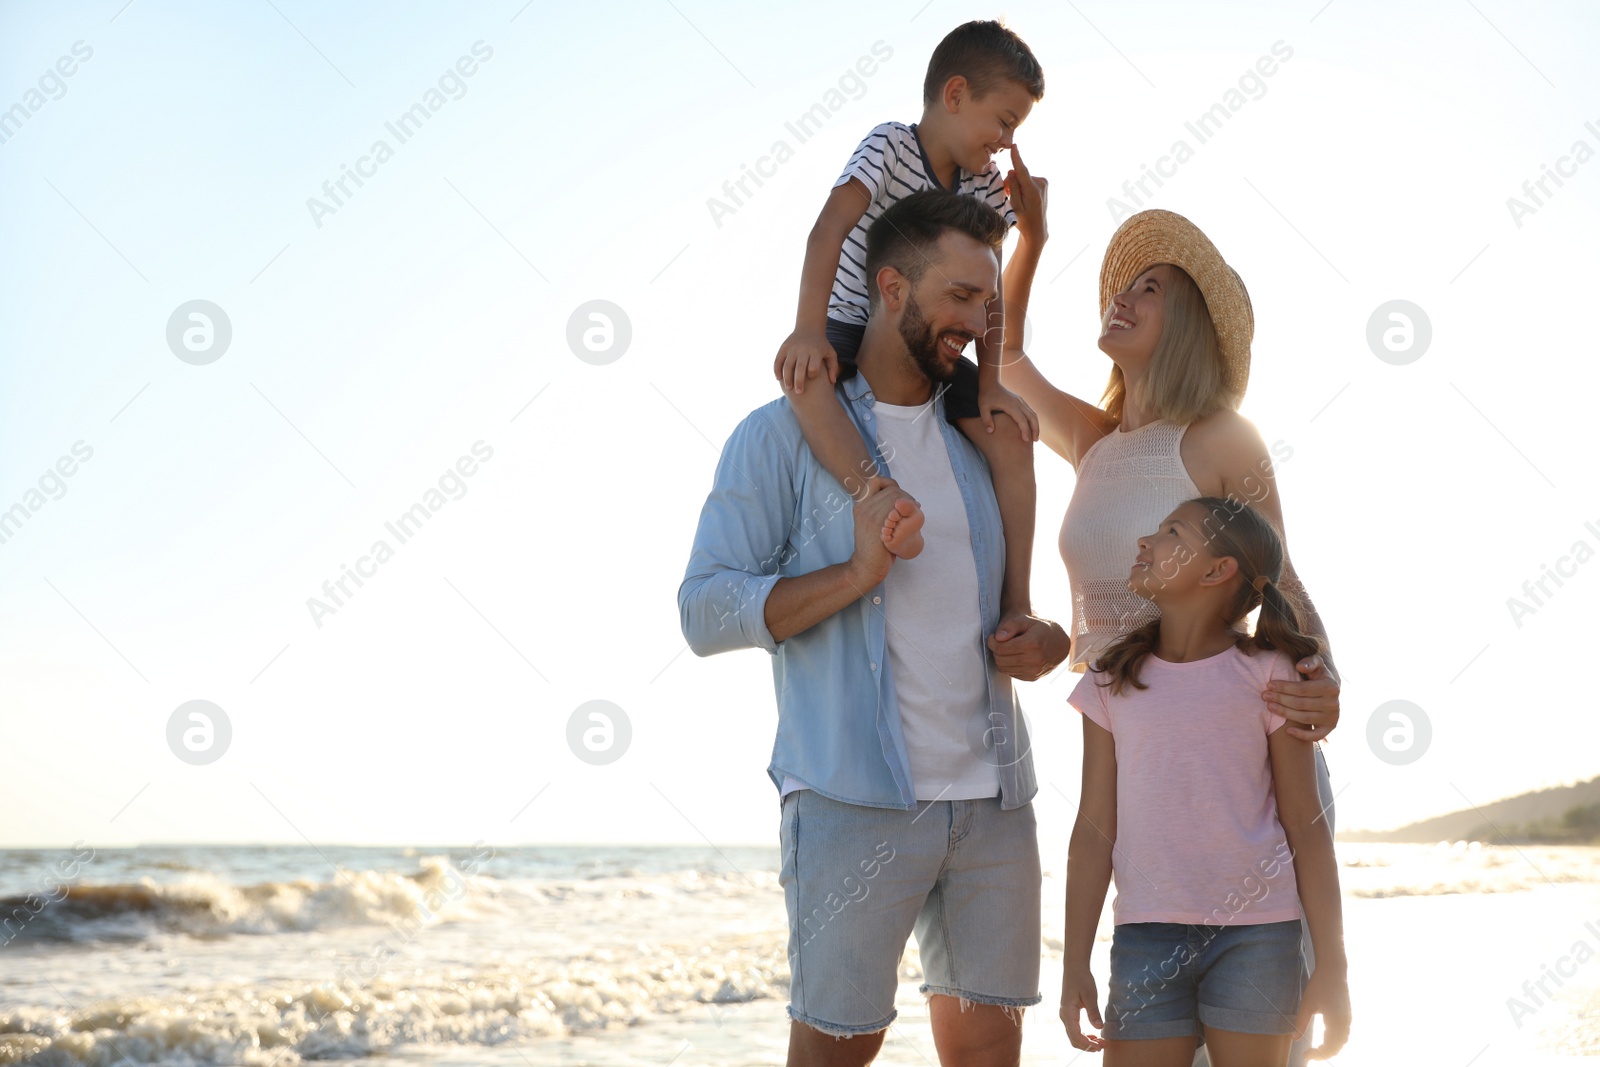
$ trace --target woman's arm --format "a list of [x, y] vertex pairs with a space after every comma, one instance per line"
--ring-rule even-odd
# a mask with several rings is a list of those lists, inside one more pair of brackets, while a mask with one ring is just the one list
[[1048, 234], [1047, 219], [1048, 181], [1030, 175], [1013, 145], [1012, 156], [1013, 169], [1006, 179], [1007, 194], [1017, 219], [1018, 243], [1004, 269], [1003, 286], [1006, 297], [1004, 348], [1000, 359], [1001, 383], [1031, 406], [1038, 418], [1040, 440], [1074, 466], [1093, 443], [1115, 426], [1100, 408], [1055, 388], [1034, 366], [1024, 350], [1024, 331], [1033, 281]]
[[1007, 268], [1003, 271], [996, 295], [988, 304], [986, 313], [987, 321], [985, 332], [974, 341], [978, 367], [978, 402], [979, 416], [985, 430], [992, 433], [996, 428], [994, 414], [999, 413], [1009, 414], [1029, 446], [1038, 438], [1039, 430], [1037, 417], [1025, 400], [1005, 387], [1001, 379], [1001, 367], [1005, 352], [999, 343], [1007, 317], [1005, 294], [1008, 286], [1015, 284], [1016, 273]]
[[1237, 413], [1226, 409], [1193, 423], [1180, 448], [1186, 468], [1197, 474], [1196, 483], [1206, 493], [1212, 485], [1220, 487], [1219, 495], [1251, 503], [1274, 526], [1284, 543], [1285, 563], [1281, 589], [1298, 599], [1304, 610], [1302, 621], [1307, 633], [1322, 640], [1325, 653], [1302, 660], [1297, 666], [1306, 680], [1270, 682], [1266, 696], [1273, 713], [1289, 718], [1292, 735], [1303, 740], [1321, 740], [1337, 726], [1340, 714], [1339, 697], [1341, 686], [1334, 669], [1327, 630], [1293, 566], [1272, 455], [1255, 425]]
[[1013, 167], [1004, 182], [1009, 203], [1016, 218], [1017, 246], [1003, 273], [1003, 289], [1011, 294], [1011, 318], [1001, 320], [1006, 327], [1002, 351], [1023, 350], [1024, 330], [1033, 279], [1048, 235], [1047, 215], [1048, 179], [1033, 177], [1022, 162], [1018, 148], [1014, 145], [1010, 149]]
[[1117, 426], [1102, 409], [1055, 387], [1036, 368], [1029, 357], [1021, 350], [1019, 337], [1018, 346], [1007, 350], [1002, 361], [1002, 382], [1028, 403], [1039, 418], [1040, 440], [1076, 468], [1080, 457], [1098, 440]]
[[1296, 1024], [1298, 1032], [1305, 1032], [1313, 1015], [1322, 1014], [1324, 1021], [1324, 1042], [1310, 1058], [1326, 1058], [1336, 1053], [1347, 1041], [1351, 1018], [1338, 872], [1332, 837], [1317, 794], [1312, 745], [1289, 734], [1285, 727], [1272, 732], [1268, 740], [1279, 818], [1292, 854], [1298, 893], [1309, 927], [1316, 964], [1304, 992]]
[[1097, 1005], [1098, 996], [1090, 965], [1093, 942], [1112, 874], [1112, 855], [1116, 833], [1116, 762], [1113, 735], [1084, 715], [1083, 724], [1084, 753], [1080, 805], [1070, 841], [1067, 874], [1062, 997], [1060, 1015], [1074, 1048], [1097, 1051], [1104, 1047], [1099, 1036], [1083, 1034], [1078, 1013], [1085, 1010], [1093, 1027], [1104, 1029]]
[[995, 430], [993, 415], [997, 409], [1006, 411], [1015, 420], [1029, 444], [1038, 439], [1040, 431], [1039, 420], [1028, 401], [1005, 386], [1001, 370], [1013, 345], [1005, 339], [1011, 336], [1019, 348], [1032, 282], [1048, 232], [1045, 219], [1047, 179], [1031, 177], [1022, 162], [1015, 144], [1010, 148], [1014, 168], [1005, 181], [1005, 188], [1016, 222], [1019, 241], [1010, 260], [1003, 260], [999, 291], [988, 307], [986, 329], [975, 345], [979, 372], [979, 416], [989, 433]]

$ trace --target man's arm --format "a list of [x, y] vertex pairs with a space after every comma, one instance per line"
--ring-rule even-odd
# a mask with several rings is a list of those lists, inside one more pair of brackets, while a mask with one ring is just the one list
[[892, 481], [875, 477], [869, 483], [867, 496], [854, 507], [855, 550], [850, 560], [803, 575], [780, 578], [766, 599], [764, 617], [766, 627], [776, 641], [780, 641], [806, 630], [865, 596], [885, 578], [895, 557], [885, 547], [880, 534], [889, 510], [897, 500], [906, 496]]
[[873, 479], [867, 497], [853, 508], [855, 549], [851, 559], [801, 576], [780, 576], [777, 570], [785, 552], [795, 505], [794, 476], [785, 453], [791, 448], [774, 429], [767, 414], [757, 410], [736, 428], [725, 445], [698, 527], [688, 568], [678, 595], [682, 631], [691, 649], [700, 657], [753, 646], [776, 652], [778, 642], [805, 630], [859, 599], [882, 581], [893, 560], [879, 536], [889, 509], [907, 494], [886, 479]]
[[776, 641], [763, 621], [765, 603], [779, 579], [778, 566], [786, 549], [795, 502], [794, 478], [785, 444], [765, 411], [757, 410], [739, 424], [724, 445], [709, 494], [702, 509], [686, 573], [678, 593], [681, 628], [688, 645], [699, 657], [753, 646], [776, 652]]

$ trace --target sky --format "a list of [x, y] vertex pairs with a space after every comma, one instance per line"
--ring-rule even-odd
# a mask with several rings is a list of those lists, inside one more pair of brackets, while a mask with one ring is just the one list
[[[1004, 16], [1042, 61], [1047, 92], [1016, 136], [1027, 165], [1050, 180], [1049, 233], [1030, 309], [1029, 354], [1062, 389], [1094, 400], [1110, 367], [1095, 345], [1097, 268], [1117, 221], [1143, 206], [1174, 209], [1200, 224], [1248, 284], [1257, 320], [1246, 414], [1276, 448], [1290, 552], [1325, 621], [1344, 682], [1342, 724], [1326, 747], [1341, 828], [1383, 828], [1599, 773], [1600, 730], [1580, 651], [1599, 640], [1600, 510], [1593, 474], [1595, 236], [1600, 195], [1599, 13], [1588, 3], [1175, 3], [746, 5], [689, 0], [598, 5], [525, 4], [31, 3], [0, 6], [0, 514], [0, 714], [10, 759], [0, 782], [0, 846], [162, 843], [773, 843], [777, 796], [765, 773], [776, 721], [769, 659], [757, 649], [700, 660], [685, 649], [674, 599], [720, 446], [744, 414], [777, 396], [771, 358], [791, 327], [806, 233], [855, 144], [880, 121], [916, 121], [927, 56], [946, 31], [971, 18]], [[1035, 738], [1041, 833], [1064, 851], [1079, 786], [1080, 741], [1067, 675], [1018, 686]], [[1073, 485], [1071, 468], [1041, 446], [1034, 600], [1042, 615], [1071, 614], [1055, 536]], [[1398, 755], [1382, 741], [1398, 707], [1413, 729]], [[1202, 142], [1188, 126], [1219, 103], [1230, 116]], [[789, 124], [819, 103], [830, 116], [801, 141]]]

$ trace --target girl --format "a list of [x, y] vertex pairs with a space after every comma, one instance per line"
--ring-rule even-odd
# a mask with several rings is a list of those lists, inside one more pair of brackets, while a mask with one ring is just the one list
[[[1285, 561], [1282, 541], [1261, 513], [1236, 498], [1199, 497], [1180, 504], [1151, 535], [1141, 537], [1127, 585], [1161, 613], [1105, 650], [1069, 699], [1085, 718], [1082, 799], [1069, 850], [1061, 1016], [1074, 1048], [1106, 1052], [1107, 1067], [1188, 1067], [1202, 1036], [1215, 1066], [1285, 1064], [1291, 1043], [1318, 1013], [1325, 1017], [1325, 1040], [1311, 1058], [1327, 1058], [1344, 1045], [1350, 1024], [1341, 906], [1332, 839], [1317, 796], [1311, 743], [1292, 736], [1259, 697], [1269, 680], [1295, 678], [1295, 661], [1322, 651], [1319, 640], [1305, 634], [1297, 608], [1279, 587]], [[1109, 882], [1116, 882], [1110, 986], [1103, 1023], [1089, 957]], [[1315, 969], [1306, 980], [1301, 947], [1302, 902], [1314, 949]], [[1243, 632], [1246, 615], [1261, 608], [1254, 635]], [[1082, 1033], [1080, 1010], [1102, 1034]]]

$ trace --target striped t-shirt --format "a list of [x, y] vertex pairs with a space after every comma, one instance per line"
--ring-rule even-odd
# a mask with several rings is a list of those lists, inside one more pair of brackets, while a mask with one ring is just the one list
[[[843, 244], [830, 297], [828, 318], [865, 326], [869, 309], [869, 284], [865, 274], [866, 231], [888, 207], [915, 191], [945, 188], [934, 174], [914, 126], [892, 121], [879, 125], [860, 143], [835, 185], [835, 189], [855, 177], [866, 185], [872, 200]], [[1009, 204], [999, 167], [992, 160], [982, 173], [974, 174], [958, 168], [954, 192], [974, 196], [1001, 212], [1009, 226], [1017, 221]]]

